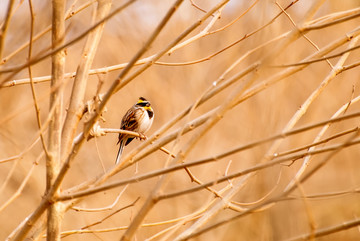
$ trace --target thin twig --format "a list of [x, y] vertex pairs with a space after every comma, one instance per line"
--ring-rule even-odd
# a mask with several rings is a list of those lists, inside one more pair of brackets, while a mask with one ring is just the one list
[[80, 229], [88, 229], [90, 227], [100, 224], [104, 221], [111, 217], [112, 216], [124, 210], [133, 206], [135, 206], [136, 202], [141, 198], [139, 196], [137, 199], [130, 204], [127, 205], [116, 210], [108, 215], [107, 215], [103, 218], [100, 220], [96, 222], [85, 226]]
[[[286, 10], [282, 8], [280, 4], [276, 1], [275, 2], [276, 4], [285, 15], [290, 20], [294, 27], [298, 28], [299, 32], [300, 30], [297, 26], [293, 19], [291, 17], [286, 11]], [[307, 37], [303, 32], [302, 35], [314, 48], [315, 46], [315, 49], [319, 51], [321, 49], [312, 41], [311, 41], [309, 37]], [[327, 62], [332, 69], [333, 67], [331, 63], [327, 58], [326, 60]]]
[[[40, 114], [40, 109], [38, 103], [34, 84], [32, 75], [31, 66], [29, 66], [28, 69], [29, 76], [31, 89], [34, 105], [36, 116], [36, 118], [39, 130], [39, 133], [43, 149], [47, 158], [49, 158], [49, 154], [47, 148], [42, 130], [42, 126]], [[28, 59], [31, 59], [32, 55], [33, 38], [34, 24], [34, 14], [33, 9], [32, 0], [28, 0], [29, 4], [30, 18], [30, 35], [29, 46]]]
[[[343, 55], [343, 54], [348, 53], [357, 49], [360, 48], [360, 45], [357, 46], [353, 47], [352, 47], [340, 52], [339, 53], [328, 56], [307, 61], [302, 61], [298, 63], [286, 64], [278, 65], [274, 65], [271, 67], [291, 67], [305, 65], [314, 63], [324, 61], [328, 61], [328, 59], [336, 58]], [[342, 66], [342, 71], [343, 71], [347, 68], [343, 67]]]
[[7, 32], [11, 18], [12, 14], [12, 10], [15, 2], [14, 0], [9, 0], [8, 2], [7, 9], [6, 13], [5, 20], [4, 24], [0, 27], [0, 59], [1, 59], [3, 54], [5, 41]]
[[352, 19], [360, 17], [360, 12], [356, 13], [355, 13], [349, 16], [346, 16], [342, 18], [335, 20], [332, 21], [327, 23], [315, 24], [312, 25], [307, 27], [308, 30], [316, 30], [329, 27], [334, 25], [342, 23], [346, 21], [352, 20]]
[[74, 210], [76, 211], [87, 212], [94, 212], [107, 211], [112, 209], [118, 202], [122, 196], [123, 194], [127, 189], [129, 185], [126, 185], [121, 191], [116, 198], [113, 203], [105, 207], [97, 208], [86, 208], [78, 207], [74, 206], [70, 208]]
[[[66, 19], [64, 20], [67, 20], [74, 16], [78, 13], [85, 9], [95, 2], [97, 1], [95, 0], [91, 0], [86, 2], [85, 3], [77, 8], [78, 9], [73, 10], [74, 4], [69, 8], [65, 15], [66, 15]], [[16, 55], [27, 47], [29, 46], [29, 42], [27, 42], [25, 43], [19, 47], [14, 51], [2, 59], [1, 58], [0, 65], [7, 63], [5, 62], [7, 62]], [[37, 34], [33, 37], [33, 43], [42, 37], [51, 30], [51, 25], [49, 25], [42, 31]], [[35, 82], [37, 83], [37, 78], [35, 78]], [[50, 75], [48, 79], [49, 81], [50, 79]]]
[[204, 13], [206, 13], [206, 11], [201, 8], [195, 3], [194, 2], [193, 0], [190, 0], [192, 6], [193, 6], [197, 9], [203, 12]]
[[288, 241], [307, 240], [309, 240], [311, 237], [316, 238], [322, 237], [325, 236], [352, 228], [356, 227], [360, 225], [360, 221], [359, 219], [355, 219], [355, 220], [348, 221], [340, 223], [340, 224], [324, 228], [320, 229], [317, 230], [312, 233], [308, 234], [304, 234], [297, 237], [294, 237], [287, 240]]
[[27, 174], [21, 183], [21, 184], [14, 194], [9, 198], [7, 200], [0, 208], [0, 212], [1, 212], [10, 204], [18, 197], [20, 196], [25, 186], [28, 182], [28, 181], [32, 174], [35, 167], [36, 166], [38, 165], [38, 160], [36, 160], [32, 165]]
[[57, 53], [61, 51], [79, 41], [85, 37], [92, 31], [100, 25], [107, 21], [113, 17], [127, 7], [136, 0], [127, 0], [129, 1], [125, 3], [116, 9], [100, 21], [95, 24], [78, 36], [66, 43], [52, 50], [48, 53], [44, 55], [31, 60], [28, 60], [27, 63], [23, 64], [19, 66], [12, 67], [5, 69], [0, 70], [0, 73], [5, 73], [12, 72], [12, 74], [0, 83], [0, 87], [2, 87], [4, 83], [8, 82], [11, 79], [19, 72], [23, 69], [40, 62]]

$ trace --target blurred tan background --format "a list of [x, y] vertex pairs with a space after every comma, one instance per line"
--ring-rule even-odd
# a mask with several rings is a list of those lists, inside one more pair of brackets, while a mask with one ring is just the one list
[[[150, 135], [195, 101], [227, 68], [246, 52], [279, 35], [295, 28], [284, 14], [265, 29], [207, 61], [191, 65], [168, 66], [154, 65], [114, 95], [108, 105], [103, 127], [118, 128], [123, 115], [142, 95], [150, 100], [155, 112], [155, 121], [148, 135]], [[331, 70], [326, 61], [314, 64], [272, 86], [237, 106], [225, 115], [223, 119], [202, 138], [185, 161], [191, 161], [217, 154], [243, 144], [278, 134], [307, 98], [318, 86]], [[300, 199], [278, 203], [270, 209], [249, 215], [200, 236], [195, 240], [283, 240], [310, 232], [309, 211], [317, 228], [332, 226], [360, 216], [359, 194], [353, 193], [332, 198], [308, 199], [306, 204]], [[150, 1], [138, 1], [107, 23], [92, 67], [94, 69], [128, 62], [150, 35], [173, 1]], [[36, 139], [38, 129], [29, 84], [0, 89], [0, 160], [16, 155], [29, 146]], [[251, 11], [225, 30], [202, 38], [160, 59], [161, 62], [180, 63], [203, 58], [219, 50], [270, 21], [280, 11], [273, 1], [259, 1]], [[355, 146], [343, 150], [303, 185], [306, 195], [351, 190], [359, 188], [359, 147]], [[108, 134], [85, 143], [65, 179], [62, 189], [67, 189], [103, 173], [102, 161], [106, 169], [113, 167], [118, 149], [116, 134]], [[300, 126], [328, 119], [343, 105], [359, 94], [360, 68], [355, 68], [338, 75], [312, 104], [296, 126]], [[35, 209], [42, 197], [45, 187], [45, 165], [43, 157], [39, 162], [20, 196], [0, 212], [0, 240], [4, 240], [19, 223]], [[276, 166], [260, 172], [245, 185], [233, 200], [243, 203], [253, 202], [264, 196], [277, 184], [274, 193], [281, 192], [301, 165], [301, 159], [290, 166]], [[204, 182], [223, 176], [231, 159], [230, 173], [250, 167], [260, 162], [272, 143], [258, 146], [230, 156], [216, 162], [192, 168], [193, 174]], [[180, 217], [195, 211], [206, 201], [214, 197], [207, 190], [159, 202], [145, 219], [146, 224]], [[19, 160], [0, 163], [0, 205], [4, 204], [16, 191], [42, 149], [39, 143]], [[153, 179], [130, 185], [116, 207], [120, 208], [141, 197], [136, 205], [117, 214], [91, 229], [111, 228], [128, 225], [139, 209], [158, 179]], [[143, 58], [155, 54], [204, 14], [193, 6], [190, 1], [185, 1]], [[10, 24], [3, 56], [7, 55], [29, 40], [29, 19], [28, 2], [24, 1], [15, 12]], [[320, 49], [358, 26], [359, 18], [327, 28], [309, 32], [307, 35]], [[315, 52], [315, 48], [303, 38], [299, 38], [274, 59], [273, 64], [283, 64], [294, 63]], [[94, 212], [78, 212], [71, 210], [64, 215], [62, 231], [78, 229], [99, 220], [112, 211]], [[158, 151], [143, 159], [137, 167], [131, 167], [113, 177], [111, 181], [133, 176], [135, 172], [143, 173], [163, 167], [168, 156]], [[89, 27], [94, 7], [91, 6], [68, 19], [66, 40], [70, 40]], [[253, 3], [249, 1], [230, 1], [213, 29], [220, 28], [235, 19]], [[122, 188], [118, 188], [88, 197], [76, 206], [87, 208], [100, 208], [111, 204]], [[51, 24], [51, 4], [38, 0], [33, 2], [35, 14], [35, 34]], [[327, 0], [321, 7], [314, 18], [328, 14], [360, 7], [360, 2], [351, 0]], [[120, 70], [89, 77], [85, 101], [91, 99], [96, 92], [99, 79], [105, 82], [100, 92], [106, 91]], [[311, 143], [320, 129], [316, 129], [284, 139], [279, 151], [284, 151]], [[76, 71], [85, 38], [66, 49], [66, 72]], [[167, 185], [166, 191], [182, 190], [194, 185], [182, 169], [174, 174]], [[49, 82], [35, 84], [39, 100], [42, 121], [46, 119], [49, 106]], [[70, 235], [63, 240], [117, 240], [123, 231], [95, 234]], [[196, 110], [190, 118], [194, 119], [217, 106], [233, 91], [229, 88]], [[296, 23], [301, 23], [311, 5], [308, 1], [300, 0], [287, 11]], [[247, 58], [228, 75], [230, 76], [265, 56], [277, 43], [258, 50]], [[360, 240], [359, 229], [354, 228], [325, 237], [319, 240]], [[48, 59], [32, 67], [33, 76], [44, 76], [51, 74], [51, 65]], [[332, 125], [326, 136], [357, 126], [358, 120], [349, 120]], [[143, 240], [169, 226], [169, 225], [140, 228], [136, 240]], [[33, 56], [50, 46], [50, 33], [34, 43]], [[6, 63], [6, 67], [24, 63], [27, 57], [27, 48]], [[259, 69], [256, 84], [282, 69]], [[197, 0], [195, 4], [208, 11], [217, 1]], [[65, 86], [64, 106], [68, 106], [73, 78]], [[233, 215], [235, 211], [223, 210], [210, 224]], [[351, 52], [346, 64], [358, 61], [359, 49]], [[138, 145], [140, 141], [136, 140], [125, 148], [125, 154]], [[359, 111], [359, 103], [349, 106], [347, 113]], [[14, 79], [28, 78], [27, 70], [22, 70]], [[0, 4], [2, 22], [4, 18], [6, 1]], [[209, 20], [191, 33], [192, 37], [207, 25]], [[286, 7], [291, 1], [277, 1], [281, 6]], [[181, 138], [181, 144], [186, 143], [190, 136], [186, 135]], [[314, 157], [314, 163], [326, 155], [322, 154]], [[113, 9], [124, 1], [114, 1]], [[328, 143], [342, 143], [344, 138]], [[79, 6], [86, 1], [77, 1], [75, 6]], [[226, 184], [219, 184], [213, 188], [219, 189]], [[347, 46], [343, 46], [334, 53], [344, 50]], [[335, 65], [338, 58], [330, 60]], [[298, 191], [293, 196], [301, 196]], [[68, 1], [69, 8], [73, 1]]]

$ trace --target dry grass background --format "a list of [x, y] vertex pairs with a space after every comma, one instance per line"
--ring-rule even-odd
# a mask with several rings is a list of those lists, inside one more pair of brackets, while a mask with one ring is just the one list
[[[234, 148], [284, 132], [287, 124], [334, 69], [325, 60], [305, 65], [303, 70], [289, 76], [281, 76], [282, 72], [299, 66], [275, 67], [280, 65], [297, 63], [320, 50], [355, 31], [355, 35], [326, 54], [328, 56], [344, 51], [351, 44], [359, 46], [356, 37], [359, 33], [359, 2], [351, 0], [297, 1], [271, 23], [270, 21], [292, 1], [231, 1], [227, 3], [210, 31], [222, 28], [243, 14], [237, 21], [219, 32], [199, 38], [168, 55], [161, 57], [159, 61], [167, 64], [154, 64], [113, 95], [106, 104], [105, 121], [99, 124], [104, 128], [118, 128], [123, 115], [142, 95], [150, 100], [155, 111], [155, 121], [147, 136], [150, 137], [176, 116], [195, 102], [210, 88], [215, 88], [213, 84], [229, 67], [248, 52], [289, 31], [288, 35], [254, 51], [225, 75], [223, 82], [259, 61], [260, 65], [254, 70], [205, 102], [159, 137], [159, 141], [174, 130], [224, 104], [241, 85], [246, 87], [238, 100], [277, 75], [281, 77], [277, 83], [265, 85], [257, 94], [245, 99], [232, 108], [226, 108], [226, 114], [201, 137], [195, 136], [205, 129], [201, 126], [178, 138], [175, 146], [173, 141], [163, 146], [177, 155], [177, 163], [187, 163], [221, 154]], [[322, 229], [339, 226], [339, 230], [316, 240], [360, 240], [359, 221], [360, 155], [358, 145], [353, 145], [310, 156], [311, 160], [292, 192], [283, 191], [303, 165], [304, 158], [292, 158], [264, 169], [211, 186], [221, 197], [204, 188], [184, 195], [162, 199], [146, 210], [141, 223], [148, 226], [138, 227], [133, 222], [153, 190], [159, 195], [185, 190], [198, 186], [183, 169], [166, 174], [167, 178], [156, 190], [160, 177], [155, 177], [130, 184], [112, 208], [99, 210], [113, 204], [124, 186], [109, 189], [77, 199], [62, 202], [65, 206], [61, 227], [62, 236], [63, 240], [116, 240], [123, 236], [129, 224], [135, 231], [133, 240], [174, 240], [187, 232], [192, 234], [209, 227], [205, 232], [198, 235], [192, 240], [287, 240], [303, 235], [317, 235]], [[2, 87], [0, 91], [0, 239], [20, 240], [28, 236], [41, 241], [46, 233], [46, 214], [41, 216], [26, 236], [15, 239], [12, 232], [40, 205], [46, 186], [46, 162], [40, 141], [30, 148], [39, 135], [30, 83], [10, 85], [9, 81], [29, 78], [28, 68], [4, 73], [6, 69], [26, 63], [29, 49], [27, 47], [0, 65]], [[174, 1], [138, 1], [134, 3], [106, 22], [91, 69], [96, 69], [128, 62], [146, 42]], [[342, 66], [356, 65], [334, 76], [289, 130], [329, 120], [343, 105], [349, 104], [342, 116], [358, 112], [358, 102], [360, 73], [358, 65], [360, 49], [353, 49]], [[188, 168], [202, 184], [270, 161], [267, 154], [280, 153], [311, 144], [321, 130], [321, 126], [300, 133], [253, 146], [211, 162]], [[87, 182], [85, 189], [94, 188], [90, 181], [111, 171], [114, 166], [117, 150], [117, 134], [109, 133], [84, 142], [73, 160], [60, 188], [61, 195], [78, 192], [70, 189]], [[157, 53], [205, 14], [188, 0], [175, 12], [143, 57], [147, 57]], [[3, 59], [29, 40], [30, 28], [29, 1], [15, 1], [1, 55]], [[102, 185], [163, 169], [170, 157], [162, 151], [157, 150], [133, 165], [108, 178]], [[97, 1], [67, 1], [66, 9], [76, 9], [88, 2], [88, 6], [66, 21], [66, 43], [90, 27]], [[84, 102], [92, 99], [97, 92], [106, 93], [122, 69], [88, 76]], [[51, 24], [51, 2], [33, 0], [34, 18], [34, 36]], [[66, 48], [65, 73], [75, 72], [79, 64], [86, 37]], [[46, 81], [35, 85], [41, 120], [45, 122], [49, 114], [50, 83]], [[321, 140], [358, 126], [358, 118], [354, 117], [330, 125]], [[48, 33], [33, 43], [32, 55], [34, 59], [50, 50], [52, 34]], [[31, 66], [33, 78], [51, 75], [51, 57]], [[69, 104], [74, 78], [63, 78], [63, 120]], [[206, 60], [186, 65], [182, 64], [209, 56], [269, 23], [269, 25], [221, 53]], [[296, 30], [317, 24], [310, 21], [328, 15], [324, 21], [330, 25], [299, 34]], [[352, 133], [339, 137], [317, 146], [315, 150], [347, 142]], [[207, 12], [221, 1], [195, 0], [195, 4]], [[210, 24], [211, 16], [184, 39], [196, 35]], [[141, 144], [137, 139], [125, 148], [123, 159]], [[6, 7], [9, 1], [1, 2], [1, 24], [6, 18]], [[179, 154], [194, 137], [197, 141], [185, 155]], [[306, 180], [301, 179], [323, 161], [324, 165]], [[336, 18], [344, 11], [351, 11], [352, 19]], [[328, 60], [334, 67], [343, 55]], [[125, 1], [113, 1], [112, 11]], [[83, 131], [84, 121], [76, 129], [77, 134]], [[171, 227], [175, 227], [156, 237], [152, 236]], [[120, 211], [115, 212], [139, 199], [135, 204]], [[351, 221], [355, 223], [350, 227], [342, 224]], [[140, 65], [132, 68], [130, 74], [139, 69]], [[104, 83], [98, 91], [98, 82]], [[225, 220], [221, 226], [212, 227]], [[313, 9], [314, 15], [307, 16]], [[277, 140], [282, 140], [276, 148]], [[208, 219], [201, 223], [207, 214]], [[303, 153], [311, 150], [304, 148]]]

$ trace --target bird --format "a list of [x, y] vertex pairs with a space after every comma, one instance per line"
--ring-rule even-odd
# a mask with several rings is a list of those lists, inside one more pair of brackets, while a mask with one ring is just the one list
[[[129, 109], [123, 117], [121, 122], [120, 129], [125, 130], [131, 131], [138, 132], [140, 136], [139, 139], [146, 139], [146, 136], [143, 134], [150, 129], [154, 118], [154, 112], [151, 106], [150, 102], [143, 97], [139, 97], [138, 102]], [[130, 143], [135, 137], [127, 134], [119, 133], [118, 140], [117, 144], [120, 144], [115, 164], [119, 164], [124, 147]]]

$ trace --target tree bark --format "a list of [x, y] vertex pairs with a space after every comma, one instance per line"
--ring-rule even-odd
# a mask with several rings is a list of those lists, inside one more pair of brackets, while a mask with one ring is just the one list
[[[63, 90], [62, 85], [64, 77], [65, 57], [65, 51], [60, 51], [52, 56], [52, 73], [51, 84], [50, 109], [54, 107], [54, 113], [49, 126], [49, 136], [48, 143], [49, 157], [47, 158], [46, 169], [46, 190], [48, 191], [54, 182], [58, 174], [60, 166], [61, 136], [62, 124], [62, 106]], [[66, 1], [60, 0], [52, 0], [52, 49], [56, 48], [64, 43], [65, 29], [65, 7]], [[63, 214], [60, 201], [55, 203], [51, 203], [48, 209], [47, 218], [47, 240], [60, 240], [61, 223]]]

